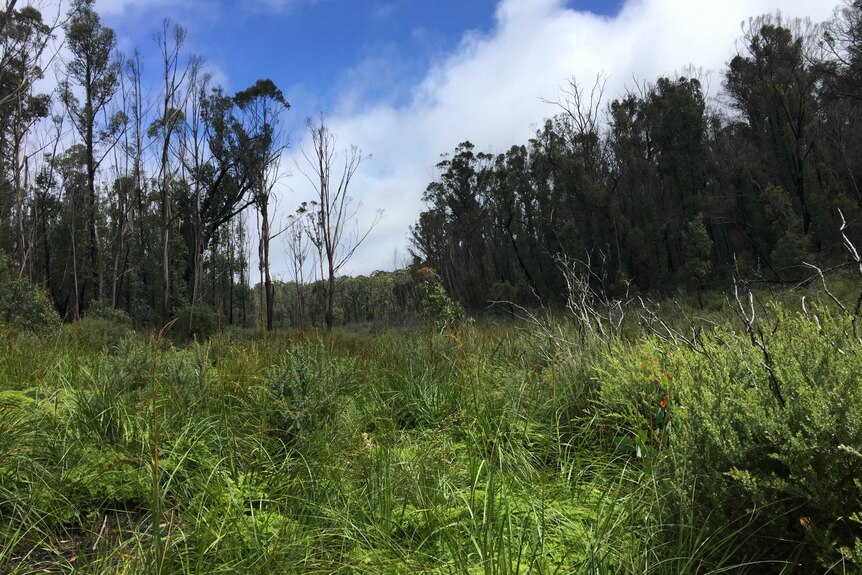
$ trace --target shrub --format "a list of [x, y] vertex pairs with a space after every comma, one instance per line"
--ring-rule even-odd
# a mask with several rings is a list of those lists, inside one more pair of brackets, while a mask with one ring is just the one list
[[60, 318], [45, 292], [37, 286], [22, 278], [12, 278], [8, 271], [8, 257], [0, 255], [0, 323], [18, 329], [32, 331], [38, 331], [56, 327], [60, 322]]
[[[677, 508], [713, 533], [730, 528], [738, 532], [739, 554], [764, 560], [794, 560], [808, 572], [823, 570], [841, 559], [845, 565], [856, 559], [853, 548], [862, 536], [862, 525], [852, 519], [862, 514], [862, 485], [858, 480], [859, 459], [853, 451], [862, 445], [862, 392], [858, 374], [862, 372], [862, 347], [853, 334], [851, 319], [822, 309], [807, 315], [790, 313], [773, 305], [771, 329], [765, 329], [763, 340], [776, 381], [771, 379], [764, 356], [747, 335], [725, 327], [703, 334], [695, 349], [654, 340], [617, 345], [599, 361], [600, 399], [597, 407], [604, 421], [615, 422], [616, 440], [645, 466], [657, 461], [668, 463], [675, 478], [667, 487], [678, 491]], [[781, 401], [773, 388], [778, 383]]]
[[92, 303], [78, 323], [75, 333], [77, 338], [78, 344], [88, 349], [96, 350], [113, 349], [123, 340], [129, 337], [132, 331], [132, 320], [126, 312], [112, 307], [107, 301], [98, 300]]
[[184, 342], [209, 339], [217, 331], [217, 316], [216, 312], [213, 308], [204, 306], [187, 306], [180, 309], [176, 315], [176, 321], [170, 331], [170, 336], [177, 341]]
[[329, 355], [322, 346], [309, 346], [292, 350], [284, 362], [272, 368], [268, 376], [268, 421], [272, 435], [290, 444], [300, 435], [330, 425], [338, 415], [346, 391], [353, 383], [355, 376], [354, 364], [344, 358]]
[[84, 314], [84, 318], [89, 319], [101, 319], [115, 324], [119, 324], [131, 327], [132, 321], [128, 313], [120, 309], [115, 308], [106, 300], [97, 300], [92, 302]]
[[609, 426], [615, 438], [623, 448], [648, 464], [654, 460], [658, 452], [669, 444], [670, 416], [673, 404], [674, 382], [675, 375], [670, 364], [673, 355], [667, 353], [656, 341], [646, 340], [634, 345], [618, 342], [607, 356], [601, 360], [598, 370], [601, 383], [599, 403], [605, 425]]
[[463, 324], [468, 319], [464, 305], [450, 298], [436, 273], [429, 268], [421, 268], [420, 275], [423, 279], [420, 285], [421, 301], [421, 312], [423, 320], [427, 325], [433, 326], [441, 333], [446, 330], [455, 328]]
[[[695, 498], [688, 494], [694, 517], [714, 531], [739, 526], [739, 540], [749, 544], [743, 552], [763, 560], [795, 560], [810, 573], [841, 560], [837, 548], [851, 549], [862, 531], [850, 518], [862, 512], [862, 487], [858, 481], [859, 460], [846, 447], [862, 446], [862, 392], [857, 375], [862, 372], [862, 349], [854, 336], [850, 319], [819, 310], [817, 318], [790, 314], [777, 306], [773, 308], [776, 327], [763, 339], [785, 405], [778, 400], [761, 350], [753, 346], [748, 336], [722, 327], [704, 336], [698, 349], [678, 348], [654, 341], [627, 348], [621, 346], [602, 362], [602, 409], [622, 420], [639, 446], [655, 449], [668, 445], [678, 487], [695, 485]], [[655, 405], [660, 397], [667, 402], [665, 414]], [[662, 422], [671, 433], [659, 434]]]

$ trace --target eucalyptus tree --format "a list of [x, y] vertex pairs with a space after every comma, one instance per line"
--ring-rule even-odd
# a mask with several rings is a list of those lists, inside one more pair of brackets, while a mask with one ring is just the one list
[[202, 202], [205, 196], [206, 176], [203, 169], [210, 157], [207, 147], [207, 132], [204, 111], [206, 107], [211, 75], [200, 72], [200, 68], [196, 66], [190, 77], [190, 94], [188, 102], [188, 112], [183, 130], [182, 143], [185, 152], [181, 155], [190, 178], [189, 186], [191, 196], [188, 202], [191, 214], [192, 240], [191, 244], [192, 262], [192, 293], [191, 302], [193, 306], [200, 306], [203, 296], [203, 263], [205, 248], [205, 239]]
[[187, 89], [187, 80], [197, 65], [197, 60], [193, 59], [185, 65], [180, 64], [180, 54], [186, 38], [186, 30], [180, 26], [173, 25], [166, 19], [161, 30], [156, 36], [161, 55], [163, 88], [162, 86], [160, 115], [150, 127], [150, 135], [159, 139], [160, 146], [159, 173], [161, 222], [162, 234], [162, 296], [161, 307], [162, 321], [166, 322], [172, 315], [171, 287], [172, 277], [171, 254], [172, 230], [174, 225], [173, 206], [173, 190], [176, 166], [171, 159], [172, 145], [181, 132], [184, 118], [184, 110], [189, 94], [193, 93], [193, 88]]
[[293, 215], [289, 216], [284, 243], [291, 266], [290, 270], [296, 291], [295, 327], [304, 327], [306, 323], [306, 299], [307, 267], [313, 270], [316, 264], [313, 260], [308, 267], [309, 259], [312, 255], [311, 250], [311, 236], [315, 222], [313, 212], [309, 207], [308, 202], [303, 202]]
[[[141, 227], [144, 211], [144, 176], [145, 126], [150, 105], [145, 96], [142, 82], [143, 64], [140, 50], [135, 49], [131, 57], [124, 61], [119, 78], [121, 103], [124, 113], [129, 120], [129, 125], [122, 135], [119, 158], [115, 160], [117, 176], [114, 186], [115, 193], [112, 220], [114, 225], [112, 246], [113, 258], [110, 302], [113, 308], [117, 308], [124, 293], [129, 306], [132, 295], [127, 288], [131, 282], [127, 278], [129, 274], [129, 263], [132, 250], [136, 249], [138, 254], [143, 254], [149, 244]], [[136, 246], [132, 240], [136, 233], [139, 241]]]
[[26, 222], [27, 180], [29, 163], [34, 154], [39, 154], [40, 150], [26, 150], [25, 142], [36, 122], [49, 115], [50, 95], [34, 93], [34, 83], [43, 77], [42, 62], [42, 53], [52, 31], [38, 10], [28, 5], [16, 12], [12, 1], [3, 15], [3, 26], [0, 32], [0, 175], [0, 188], [4, 188], [0, 200], [4, 229], [8, 223], [8, 233], [3, 233], [3, 247], [9, 247], [20, 277], [25, 273], [30, 247]]
[[262, 283], [264, 287], [261, 293], [264, 300], [261, 307], [265, 312], [266, 331], [273, 331], [274, 295], [271, 277], [270, 262], [271, 217], [270, 212], [270, 200], [275, 186], [280, 176], [279, 171], [280, 158], [287, 145], [286, 138], [281, 127], [281, 114], [291, 107], [282, 93], [270, 79], [257, 80], [254, 85], [236, 94], [234, 98], [243, 115], [244, 135], [247, 140], [245, 161], [249, 164], [249, 172], [254, 203], [260, 217], [259, 262]]
[[[493, 156], [485, 153], [475, 153], [473, 143], [463, 142], [457, 146], [452, 156], [445, 155], [437, 165], [440, 175], [438, 179], [428, 185], [422, 199], [430, 205], [429, 214], [420, 216], [419, 226], [413, 230], [413, 245], [426, 254], [433, 249], [428, 243], [442, 243], [447, 249], [436, 261], [436, 269], [450, 294], [472, 308], [484, 304], [487, 298], [489, 272], [487, 234], [489, 221], [488, 204], [489, 187], [492, 182], [492, 169]], [[440, 238], [440, 234], [445, 234], [445, 239]]]
[[855, 206], [844, 205], [843, 209], [852, 235], [859, 234], [859, 225], [855, 223], [862, 220], [862, 122], [862, 0], [846, 0], [836, 12], [834, 19], [828, 23], [823, 33], [824, 58], [820, 65], [824, 78], [821, 94], [821, 103], [823, 122], [821, 133], [824, 137], [834, 179], [840, 182], [848, 197], [853, 199]]
[[819, 113], [815, 90], [822, 79], [819, 70], [810, 64], [817, 33], [805, 22], [785, 22], [777, 17], [764, 16], [750, 21], [744, 39], [744, 50], [732, 59], [725, 76], [725, 88], [731, 104], [740, 114], [744, 129], [739, 133], [756, 147], [760, 161], [749, 176], [756, 184], [758, 190], [765, 190], [769, 184], [781, 186], [799, 207], [801, 214], [801, 233], [806, 237], [812, 231], [819, 191], [814, 176], [814, 164], [818, 148], [816, 124]]
[[41, 78], [47, 63], [56, 56], [56, 51], [51, 49], [54, 32], [59, 29], [61, 16], [59, 4], [56, 17], [46, 20], [43, 13], [29, 3], [16, 9], [17, 2], [13, 0], [6, 0], [5, 7], [0, 9], [0, 65], [0, 108], [17, 99], [22, 92], [27, 92], [35, 80]]
[[[103, 274], [98, 234], [97, 209], [96, 174], [109, 149], [115, 144], [124, 122], [123, 115], [116, 115], [105, 121], [107, 109], [118, 87], [119, 65], [113, 58], [112, 53], [116, 45], [116, 37], [113, 30], [102, 25], [100, 18], [94, 7], [94, 0], [73, 0], [69, 14], [69, 19], [64, 29], [71, 57], [66, 64], [68, 77], [60, 83], [61, 98], [68, 110], [71, 121], [83, 143], [85, 151], [86, 182], [85, 207], [90, 271], [94, 298], [100, 298], [103, 293]], [[76, 88], [83, 92], [81, 101], [76, 93]]]
[[248, 160], [249, 139], [244, 136], [244, 129], [237, 115], [234, 99], [224, 93], [220, 87], [210, 88], [208, 75], [197, 72], [192, 76], [194, 91], [190, 97], [183, 141], [186, 150], [182, 157], [189, 176], [189, 196], [185, 201], [187, 218], [184, 224], [186, 241], [191, 252], [192, 305], [202, 305], [204, 293], [204, 259], [213, 239], [221, 228], [252, 204], [253, 198], [249, 197], [253, 179]]
[[7, 24], [11, 19], [16, 5], [16, 0], [7, 0], [5, 9], [0, 14], [0, 33], [2, 33], [5, 28]]
[[354, 223], [360, 205], [355, 205], [350, 194], [350, 186], [359, 167], [367, 158], [355, 144], [342, 153], [342, 159], [337, 159], [336, 139], [322, 117], [316, 122], [309, 117], [307, 125], [311, 138], [312, 151], [302, 151], [309, 171], [302, 171], [315, 191], [315, 202], [311, 204], [314, 222], [311, 238], [317, 250], [323, 289], [324, 319], [327, 331], [331, 333], [334, 322], [333, 310], [336, 285], [336, 275], [351, 258], [383, 216], [380, 211], [363, 232], [354, 226], [352, 233], [349, 226]]

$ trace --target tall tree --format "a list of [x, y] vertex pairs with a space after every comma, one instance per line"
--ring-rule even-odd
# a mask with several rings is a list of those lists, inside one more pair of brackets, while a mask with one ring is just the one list
[[[308, 202], [304, 202], [289, 218], [289, 222], [286, 231], [285, 245], [290, 263], [293, 282], [296, 288], [296, 306], [294, 318], [295, 326], [304, 327], [306, 323], [306, 268], [310, 253], [310, 231], [314, 223], [313, 214], [309, 209]], [[316, 262], [312, 262], [311, 269], [315, 267]]]
[[151, 127], [151, 134], [159, 137], [160, 147], [160, 168], [159, 175], [162, 231], [162, 298], [161, 305], [162, 321], [166, 323], [172, 314], [171, 287], [172, 276], [171, 259], [171, 246], [173, 222], [173, 204], [174, 166], [171, 161], [171, 146], [175, 136], [179, 134], [183, 119], [186, 100], [183, 95], [183, 90], [190, 71], [196, 65], [192, 62], [183, 68], [180, 63], [180, 53], [186, 37], [186, 30], [178, 25], [171, 26], [167, 18], [163, 23], [163, 27], [156, 37], [161, 52], [162, 62], [163, 81], [160, 116]]
[[[491, 183], [491, 164], [493, 156], [483, 153], [475, 154], [472, 142], [462, 142], [451, 157], [445, 155], [437, 165], [440, 175], [438, 180], [429, 184], [422, 199], [431, 204], [431, 211], [436, 213], [420, 220], [420, 229], [414, 230], [414, 245], [424, 252], [426, 248], [422, 245], [439, 233], [432, 230], [441, 221], [446, 221], [447, 253], [438, 262], [436, 271], [440, 274], [449, 292], [472, 308], [486, 303], [489, 274], [485, 233], [489, 219], [486, 207], [488, 187]], [[430, 237], [423, 237], [424, 232], [432, 232]]]
[[50, 100], [48, 95], [34, 93], [34, 83], [43, 76], [41, 65], [42, 52], [52, 30], [43, 20], [40, 12], [28, 5], [17, 12], [13, 10], [14, 1], [8, 8], [3, 18], [4, 27], [0, 32], [0, 170], [10, 189], [8, 194], [3, 190], [0, 206], [4, 225], [12, 214], [13, 222], [8, 222], [11, 239], [11, 254], [20, 276], [24, 274], [30, 252], [27, 228], [25, 224], [28, 189], [27, 181], [29, 164], [33, 154], [40, 151], [28, 152], [25, 148], [25, 140], [37, 122], [48, 115]]
[[[118, 180], [114, 183], [115, 193], [114, 213], [112, 219], [115, 226], [112, 245], [113, 255], [111, 286], [111, 306], [118, 309], [126, 285], [130, 254], [133, 248], [131, 240], [134, 231], [140, 224], [143, 213], [143, 199], [144, 177], [143, 160], [146, 105], [142, 85], [142, 62], [140, 50], [135, 49], [132, 56], [125, 61], [119, 79], [123, 113], [129, 120], [130, 125], [123, 133], [121, 144], [122, 159], [116, 161]], [[143, 236], [138, 229], [138, 237]]]
[[[122, 118], [118, 116], [106, 122], [101, 119], [118, 87], [118, 65], [111, 56], [117, 42], [114, 31], [102, 25], [98, 14], [94, 8], [94, 0], [73, 0], [65, 30], [71, 58], [67, 64], [69, 78], [61, 83], [61, 97], [68, 109], [71, 120], [84, 145], [87, 182], [84, 200], [88, 235], [88, 249], [93, 297], [101, 298], [103, 294], [103, 275], [97, 225], [97, 209], [96, 174], [110, 147], [114, 145], [121, 126]], [[83, 102], [74, 92], [75, 85], [83, 91]]]
[[224, 94], [221, 88], [209, 89], [209, 78], [205, 75], [195, 74], [194, 91], [190, 99], [184, 139], [184, 162], [190, 178], [186, 215], [190, 216], [184, 226], [191, 255], [192, 305], [202, 305], [204, 293], [204, 256], [218, 230], [251, 205], [254, 199], [248, 197], [252, 184], [247, 148], [250, 143], [239, 120], [236, 116], [234, 99]]
[[336, 275], [351, 258], [383, 216], [378, 210], [376, 217], [361, 233], [356, 226], [351, 232], [350, 226], [354, 223], [360, 205], [354, 205], [349, 189], [353, 179], [362, 162], [368, 159], [355, 144], [343, 153], [343, 157], [340, 161], [336, 159], [336, 139], [321, 116], [316, 122], [308, 118], [307, 125], [311, 138], [312, 149], [310, 153], [303, 149], [303, 155], [309, 168], [309, 172], [303, 172], [315, 191], [316, 199], [312, 240], [317, 249], [323, 281], [324, 320], [328, 333], [332, 331], [334, 320], [333, 316]]
[[274, 295], [271, 277], [270, 262], [271, 219], [270, 208], [270, 200], [273, 189], [279, 178], [279, 165], [281, 156], [287, 145], [281, 126], [281, 114], [291, 107], [281, 92], [271, 80], [263, 78], [247, 89], [239, 92], [235, 96], [235, 100], [244, 117], [245, 133], [249, 143], [246, 147], [249, 154], [250, 174], [255, 205], [260, 217], [259, 260], [263, 286], [262, 295], [265, 301], [261, 308], [265, 313], [265, 322], [267, 331], [273, 331]]
[[55, 30], [59, 28], [60, 14], [59, 5], [57, 15], [50, 22], [45, 20], [41, 11], [29, 4], [15, 9], [17, 2], [13, 0], [7, 0], [4, 7], [0, 9], [0, 65], [0, 108], [17, 98], [20, 92], [26, 92], [35, 80], [41, 77], [47, 61], [51, 60], [56, 53], [46, 54]]
[[767, 16], [751, 20], [745, 38], [745, 51], [732, 59], [725, 77], [725, 88], [732, 104], [741, 114], [747, 128], [745, 133], [757, 147], [763, 160], [759, 173], [750, 174], [762, 190], [769, 184], [780, 185], [792, 195], [802, 214], [802, 233], [807, 236], [811, 230], [815, 211], [817, 185], [812, 180], [817, 142], [815, 126], [818, 110], [815, 90], [820, 80], [818, 70], [810, 65], [810, 50], [816, 37], [810, 27], [801, 22], [786, 25], [781, 19]]

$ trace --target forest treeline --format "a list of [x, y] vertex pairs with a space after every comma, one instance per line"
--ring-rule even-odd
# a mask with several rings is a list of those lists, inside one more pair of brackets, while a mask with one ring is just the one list
[[714, 102], [707, 100], [704, 82], [696, 73], [642, 84], [606, 105], [602, 104], [603, 78], [587, 85], [573, 79], [556, 103], [559, 113], [544, 123], [532, 139], [501, 154], [480, 153], [469, 141], [461, 144], [438, 164], [440, 177], [428, 186], [423, 197], [428, 206], [412, 230], [412, 241], [419, 260], [438, 271], [449, 293], [472, 309], [484, 307], [490, 299], [551, 304], [564, 300], [567, 288], [560, 261], [589, 263], [594, 281], [612, 297], [635, 292], [699, 292], [707, 285], [726, 285], [732, 273], [763, 282], [794, 283], [812, 274], [803, 261], [824, 268], [841, 264], [846, 256], [840, 229], [855, 241], [862, 231], [862, 129], [862, 1], [843, 3], [831, 21], [820, 25], [773, 16], [754, 17], [746, 25], [736, 53], [723, 72], [721, 89]]
[[[769, 282], [796, 282], [810, 273], [803, 261], [826, 268], [845, 262], [841, 226], [851, 239], [859, 239], [862, 213], [862, 130], [862, 0], [842, 3], [831, 21], [820, 25], [768, 15], [748, 21], [714, 103], [696, 74], [644, 83], [605, 106], [602, 79], [586, 84], [573, 80], [554, 103], [558, 110], [529, 141], [502, 154], [479, 153], [466, 141], [439, 162], [439, 177], [424, 190], [427, 207], [411, 231], [414, 261], [409, 269], [357, 278], [334, 278], [357, 245], [344, 245], [344, 222], [329, 231], [322, 227], [326, 210], [349, 205], [346, 187], [364, 157], [354, 147], [345, 159], [344, 195], [302, 204], [279, 230], [270, 229], [276, 220], [271, 199], [287, 139], [281, 127], [290, 104], [272, 80], [263, 79], [233, 95], [214, 85], [200, 57], [185, 53], [185, 29], [165, 21], [156, 34], [159, 61], [145, 63], [141, 53], [119, 54], [114, 32], [102, 23], [92, 0], [74, 0], [68, 13], [46, 16], [33, 7], [6, 1], [0, 24], [0, 250], [8, 256], [8, 278], [38, 285], [61, 317], [70, 321], [92, 309], [117, 308], [143, 326], [164, 322], [188, 306], [213, 309], [225, 324], [273, 326], [387, 320], [417, 313], [431, 277], [438, 278], [450, 296], [475, 311], [493, 299], [525, 304], [562, 302], [567, 291], [560, 260], [586, 262], [606, 293], [696, 291], [735, 272]], [[270, 275], [271, 240], [285, 233], [285, 258], [294, 263], [292, 281], [279, 282]], [[315, 157], [333, 158], [332, 140], [322, 121], [310, 124]], [[49, 64], [57, 69], [58, 87], [46, 95], [37, 90]], [[64, 35], [69, 56], [61, 62], [53, 38]], [[158, 89], [145, 85], [144, 66], [157, 70]], [[260, 270], [249, 269], [250, 251], [257, 250]], [[321, 181], [320, 191], [343, 188]]]
[[[25, 278], [42, 287], [61, 317], [72, 321], [95, 305], [123, 310], [141, 323], [155, 323], [171, 317], [177, 309], [187, 305], [220, 307], [230, 323], [246, 321], [254, 315], [248, 265], [249, 209], [254, 207], [259, 221], [269, 222], [267, 210], [276, 160], [283, 146], [278, 115], [290, 106], [276, 86], [266, 79], [232, 96], [224, 93], [204, 70], [201, 58], [184, 53], [186, 31], [165, 21], [155, 36], [162, 62], [157, 63], [161, 85], [157, 93], [144, 83], [144, 61], [140, 51], [125, 56], [117, 51], [115, 31], [103, 25], [92, 0], [74, 0], [67, 12], [45, 16], [33, 6], [7, 2], [0, 26], [0, 249], [8, 254], [13, 278]], [[50, 63], [57, 64], [57, 87], [47, 95], [36, 89]], [[61, 62], [55, 37], [63, 36], [69, 56]]]

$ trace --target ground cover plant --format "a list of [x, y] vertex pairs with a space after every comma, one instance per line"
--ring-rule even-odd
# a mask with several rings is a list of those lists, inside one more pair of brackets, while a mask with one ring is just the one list
[[854, 319], [823, 294], [807, 294], [804, 309], [797, 295], [758, 299], [757, 340], [730, 300], [695, 319], [665, 309], [622, 318], [618, 336], [601, 336], [570, 317], [533, 316], [529, 321], [482, 321], [440, 330], [436, 321], [420, 328], [337, 330], [331, 339], [318, 333], [284, 332], [262, 339], [248, 332], [215, 333], [209, 340], [187, 342], [187, 330], [146, 335], [123, 329], [121, 339], [106, 344], [102, 320], [35, 333], [8, 329], [0, 367], [0, 573], [156, 573], [853, 573], [862, 567], [862, 455], [862, 350]]

